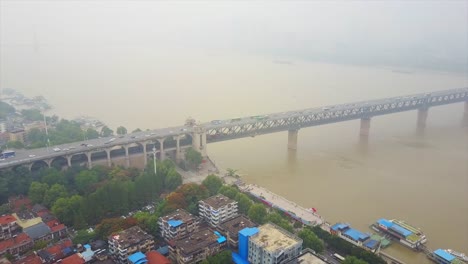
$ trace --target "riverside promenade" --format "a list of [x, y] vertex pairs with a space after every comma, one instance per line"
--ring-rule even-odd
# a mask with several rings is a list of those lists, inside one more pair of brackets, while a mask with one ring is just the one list
[[256, 197], [261, 200], [269, 206], [279, 209], [289, 215], [293, 218], [300, 221], [304, 224], [312, 226], [322, 225], [325, 221], [321, 216], [309, 209], [304, 208], [297, 204], [264, 188], [254, 184], [249, 184], [245, 185], [238, 185], [240, 190], [244, 192], [248, 193]]

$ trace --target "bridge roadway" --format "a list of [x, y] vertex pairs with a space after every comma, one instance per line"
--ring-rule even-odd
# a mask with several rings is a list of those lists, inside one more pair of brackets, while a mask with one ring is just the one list
[[[414, 110], [418, 110], [418, 116], [417, 125], [418, 129], [424, 129], [428, 113], [430, 107], [455, 103], [465, 102], [464, 123], [468, 122], [468, 88], [460, 88], [434, 92], [409, 95], [336, 105], [263, 115], [213, 121], [192, 126], [188, 125], [159, 129], [128, 134], [123, 137], [113, 136], [60, 145], [47, 148], [17, 151], [16, 156], [0, 161], [0, 169], [24, 165], [30, 165], [43, 160], [49, 166], [55, 158], [66, 158], [69, 166], [73, 156], [85, 154], [88, 159], [88, 166], [91, 167], [93, 153], [106, 152], [109, 166], [111, 158], [110, 151], [117, 149], [124, 149], [127, 161], [129, 157], [129, 148], [139, 146], [141, 153], [145, 154], [145, 164], [148, 152], [155, 146], [160, 154], [160, 158], [164, 158], [166, 150], [170, 148], [176, 150], [176, 159], [180, 158], [181, 148], [191, 145], [206, 157], [206, 144], [210, 143], [283, 131], [289, 131], [288, 140], [288, 147], [294, 150], [297, 146], [297, 131], [302, 128], [357, 119], [361, 119], [361, 128], [360, 133], [361, 137], [367, 138], [370, 126], [370, 119], [375, 116]], [[59, 148], [61, 151], [54, 151], [53, 148]]]

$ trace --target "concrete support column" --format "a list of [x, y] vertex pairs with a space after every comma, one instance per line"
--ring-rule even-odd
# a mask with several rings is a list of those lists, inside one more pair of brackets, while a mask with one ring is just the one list
[[146, 151], [147, 145], [146, 147], [147, 143], [145, 142], [142, 143], [143, 148], [143, 152], [144, 164], [145, 168], [146, 168], [148, 160], [147, 155], [147, 149]]
[[164, 140], [166, 139], [158, 139], [158, 141], [160, 144], [160, 159], [161, 161], [165, 159], [164, 143]]
[[360, 137], [361, 141], [363, 141], [367, 142], [369, 138], [370, 128], [371, 118], [369, 117], [364, 117], [366, 118], [361, 118], [360, 125]]
[[92, 169], [92, 162], [91, 157], [92, 153], [90, 152], [86, 153], [85, 153], [87, 157], [88, 161], [88, 169]]
[[200, 134], [198, 133], [193, 133], [192, 136], [192, 145], [193, 149], [197, 150], [195, 151], [200, 151], [201, 140], [200, 139]]
[[468, 101], [465, 101], [464, 106], [463, 124], [462, 122], [463, 126], [468, 127]]
[[108, 167], [111, 167], [112, 166], [111, 155], [110, 156], [111, 149], [105, 149], [107, 156], [107, 163]]
[[129, 168], [130, 166], [130, 161], [129, 157], [128, 146], [123, 146], [123, 147], [125, 150], [125, 155], [126, 167]]
[[288, 149], [292, 150], [296, 150], [297, 149], [297, 145], [298, 129], [294, 129], [296, 130], [288, 130]]
[[70, 168], [72, 166], [71, 161], [72, 156], [70, 155], [71, 156], [66, 156], [67, 162], [68, 167]]
[[428, 108], [420, 108], [419, 110], [418, 108], [417, 121], [417, 130], [418, 134], [420, 134], [424, 132], [428, 115]]
[[51, 164], [53, 160], [54, 159], [48, 159], [50, 160], [45, 160], [46, 163], [49, 168], [51, 168]]
[[176, 153], [175, 158], [176, 156], [176, 162], [179, 162], [181, 160], [181, 156], [180, 141], [180, 137], [178, 136], [176, 137], [174, 137], [174, 139], [176, 142]]
[[207, 147], [206, 132], [203, 132], [201, 135], [201, 145], [200, 147], [201, 153], [203, 157], [207, 157]]

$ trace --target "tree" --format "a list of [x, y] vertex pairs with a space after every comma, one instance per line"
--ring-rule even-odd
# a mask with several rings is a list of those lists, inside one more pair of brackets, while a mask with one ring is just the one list
[[368, 262], [362, 260], [357, 258], [358, 257], [353, 256], [349, 256], [347, 257], [346, 257], [344, 262], [342, 263], [345, 264], [368, 264]]
[[223, 184], [222, 180], [218, 177], [212, 174], [210, 175], [208, 175], [202, 182], [202, 183], [208, 190], [210, 194], [210, 195], [214, 195], [218, 193], [219, 190]]
[[264, 224], [267, 213], [265, 206], [257, 203], [258, 204], [253, 204], [250, 208], [248, 212], [248, 215], [251, 220], [259, 224]]
[[303, 238], [303, 244], [304, 248], [310, 248], [319, 253], [323, 252], [324, 248], [324, 245], [322, 241], [317, 236], [317, 235], [308, 228], [304, 228], [298, 235], [302, 240]]
[[32, 182], [30, 186], [28, 195], [32, 202], [41, 204], [43, 202], [44, 198], [46, 192], [49, 188], [48, 184], [44, 183], [36, 182], [37, 181], [33, 182]]
[[236, 199], [235, 198], [239, 192], [237, 188], [230, 186], [224, 185], [217, 191], [220, 193], [232, 199]]
[[140, 132], [143, 131], [139, 128], [138, 128], [134, 130], [133, 129], [132, 133]]
[[75, 178], [75, 184], [77, 189], [81, 194], [93, 192], [93, 189], [89, 187], [98, 182], [98, 178], [97, 173], [91, 170], [82, 170]]
[[43, 202], [47, 207], [51, 207], [55, 202], [58, 199], [67, 197], [68, 194], [66, 189], [63, 185], [57, 184], [55, 184], [51, 186], [49, 190], [46, 191]]
[[171, 192], [166, 198], [168, 203], [167, 204], [168, 208], [171, 210], [181, 209], [185, 209], [187, 206], [188, 205], [185, 198], [183, 194], [178, 192]]
[[40, 110], [38, 109], [23, 109], [25, 110], [21, 110], [21, 115], [26, 119], [32, 121], [36, 121], [43, 120], [43, 116]]
[[127, 134], [127, 129], [125, 127], [121, 126], [119, 126], [116, 130], [117, 134], [119, 135], [123, 135]]
[[84, 198], [78, 195], [74, 195], [66, 199], [62, 197], [56, 200], [52, 207], [52, 211], [54, 215], [58, 217], [63, 223], [69, 226], [73, 225], [75, 220], [75, 216], [81, 214], [81, 206]]
[[101, 129], [101, 136], [108, 137], [106, 136], [111, 136], [113, 133], [113, 129], [112, 131], [109, 127], [105, 126]]
[[188, 148], [185, 154], [185, 158], [186, 160], [191, 166], [196, 168], [196, 167], [202, 163], [203, 158], [200, 152], [199, 152], [192, 148]]
[[12, 106], [7, 103], [0, 101], [0, 119], [6, 118], [8, 114], [12, 114], [16, 112], [16, 109]]
[[76, 235], [73, 239], [73, 244], [85, 244], [89, 242], [90, 240], [95, 238], [96, 234], [93, 232], [88, 232], [88, 230], [84, 230], [78, 230]]
[[61, 172], [54, 168], [47, 168], [40, 171], [39, 176], [42, 182], [47, 184], [50, 186], [54, 185], [55, 184], [60, 184], [64, 185], [66, 181]]
[[92, 128], [88, 128], [86, 131], [86, 138], [89, 139], [95, 139], [99, 137], [99, 132]]
[[33, 250], [37, 251], [46, 247], [48, 243], [46, 241], [40, 240], [36, 242], [35, 241], [33, 248]]
[[182, 184], [182, 177], [175, 169], [174, 167], [167, 172], [167, 175], [165, 175], [164, 184], [165, 189], [170, 191], [175, 189]]
[[8, 141], [6, 145], [7, 145], [7, 148], [18, 149], [24, 148], [24, 144], [22, 142], [18, 141]]
[[234, 177], [237, 175], [238, 174], [236, 174], [238, 170], [230, 168], [228, 168], [226, 169], [227, 173], [227, 176]]
[[235, 197], [235, 199], [238, 203], [238, 208], [240, 213], [244, 214], [248, 214], [248, 212], [253, 203], [250, 198], [246, 195], [242, 193], [238, 193]]
[[210, 256], [201, 262], [201, 264], [225, 264], [234, 263], [232, 262], [231, 251], [229, 250], [224, 250], [212, 256]]
[[46, 133], [42, 131], [38, 128], [33, 128], [29, 130], [27, 134], [27, 138], [28, 142], [32, 143], [43, 142], [45, 143], [47, 141], [47, 137]]

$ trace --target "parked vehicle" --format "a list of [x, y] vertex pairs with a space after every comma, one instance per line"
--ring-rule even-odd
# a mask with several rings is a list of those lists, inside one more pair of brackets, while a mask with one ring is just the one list
[[15, 151], [11, 150], [7, 150], [5, 151], [0, 154], [0, 158], [2, 159], [6, 159], [11, 157], [15, 157]]

